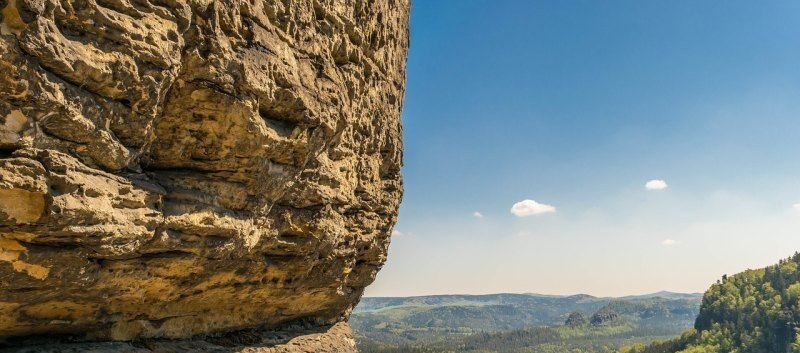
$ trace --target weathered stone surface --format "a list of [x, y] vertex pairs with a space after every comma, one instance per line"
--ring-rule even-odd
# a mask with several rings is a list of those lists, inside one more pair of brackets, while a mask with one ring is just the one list
[[[404, 92], [405, 57], [408, 45], [409, 0], [0, 0], [0, 191], [0, 339], [11, 343], [35, 336], [61, 334], [80, 341], [176, 339], [256, 327], [278, 327], [292, 321], [330, 326], [345, 319], [384, 262], [402, 191], [400, 172], [402, 153], [400, 113]], [[351, 342], [346, 326], [336, 325], [333, 332], [321, 334]], [[148, 351], [152, 348], [106, 343], [125, 352]], [[289, 352], [278, 346], [248, 352]], [[159, 352], [179, 352], [179, 348], [159, 348]], [[237, 352], [208, 346], [206, 351]]]
[[112, 342], [61, 344], [38, 344], [4, 349], [0, 349], [0, 353], [182, 353], [186, 352], [201, 353], [356, 353], [355, 340], [349, 326], [345, 323], [338, 323], [331, 326], [326, 326], [309, 329], [293, 328], [272, 331], [262, 330], [248, 330], [184, 340], [166, 340], [162, 339], [142, 341], [133, 343], [123, 342]]

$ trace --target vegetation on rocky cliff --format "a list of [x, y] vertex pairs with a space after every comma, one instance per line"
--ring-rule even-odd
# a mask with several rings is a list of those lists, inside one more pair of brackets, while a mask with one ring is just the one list
[[627, 353], [752, 353], [800, 353], [800, 282], [800, 253], [766, 268], [746, 271], [732, 276], [724, 276], [706, 292], [694, 329], [683, 334], [680, 338], [647, 346], [631, 347], [622, 352]]

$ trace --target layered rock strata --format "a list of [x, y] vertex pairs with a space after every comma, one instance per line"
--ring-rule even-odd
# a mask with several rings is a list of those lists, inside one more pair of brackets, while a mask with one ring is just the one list
[[342, 323], [383, 264], [402, 191], [400, 171], [402, 152], [400, 112], [404, 94], [405, 62], [408, 45], [409, 0], [0, 0], [0, 269], [0, 337], [6, 345], [36, 337], [62, 335], [73, 341], [114, 341], [180, 339], [258, 327], [273, 328], [296, 322], [334, 327], [334, 333], [319, 333], [349, 342]]

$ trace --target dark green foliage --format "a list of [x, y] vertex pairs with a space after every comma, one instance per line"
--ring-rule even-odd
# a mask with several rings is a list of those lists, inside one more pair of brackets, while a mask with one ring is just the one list
[[507, 331], [488, 333], [477, 333], [469, 335], [444, 335], [436, 340], [424, 339], [417, 342], [392, 346], [372, 341], [359, 341], [359, 351], [366, 353], [440, 353], [459, 352], [482, 353], [487, 352], [514, 353], [611, 353], [620, 347], [638, 343], [644, 343], [675, 334], [675, 331], [642, 328], [633, 323], [620, 324], [622, 325], [597, 326], [585, 325], [579, 328], [569, 328], [564, 326], [546, 327], [536, 327]]
[[619, 352], [622, 353], [672, 353], [684, 350], [691, 344], [695, 342], [698, 336], [695, 330], [691, 329], [683, 333], [680, 337], [664, 341], [657, 341], [645, 346], [646, 345], [638, 345], [626, 347]]
[[560, 337], [559, 333], [552, 329], [548, 328], [529, 328], [527, 329], [515, 330], [506, 332], [494, 333], [481, 333], [469, 336], [461, 341], [462, 343], [460, 348], [464, 351], [487, 350], [498, 351], [510, 347], [528, 347], [558, 340]]
[[[749, 270], [733, 276], [724, 276], [706, 292], [695, 325], [696, 333], [686, 338], [684, 346], [663, 352], [705, 353], [800, 353], [800, 343], [798, 333], [800, 326], [800, 256], [796, 253], [793, 257], [781, 261], [776, 265], [757, 270]], [[662, 352], [647, 350], [632, 350], [636, 353]]]

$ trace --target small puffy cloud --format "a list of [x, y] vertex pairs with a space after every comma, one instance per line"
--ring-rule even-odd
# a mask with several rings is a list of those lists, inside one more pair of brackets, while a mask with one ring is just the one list
[[475, 218], [482, 219], [483, 217], [482, 213], [481, 213], [477, 211], [476, 211], [471, 215]]
[[662, 190], [667, 188], [668, 187], [667, 183], [663, 180], [658, 179], [654, 179], [647, 182], [645, 185], [646, 190]]
[[527, 199], [522, 201], [515, 203], [510, 210], [511, 213], [518, 217], [525, 217], [529, 216], [542, 214], [547, 213], [552, 213], [556, 212], [556, 208], [553, 206], [536, 202], [537, 201]]
[[391, 236], [396, 237], [401, 236], [404, 234], [401, 231], [394, 229], [392, 232]]
[[666, 246], [670, 246], [678, 244], [679, 243], [675, 240], [671, 239], [666, 239], [662, 241], [661, 244]]
[[793, 209], [799, 212], [800, 212], [800, 203], [796, 203], [792, 206], [793, 208]]

